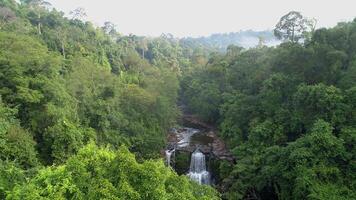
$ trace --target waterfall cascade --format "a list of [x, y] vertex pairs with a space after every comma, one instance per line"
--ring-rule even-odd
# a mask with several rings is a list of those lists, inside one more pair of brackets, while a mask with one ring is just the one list
[[178, 143], [177, 142], [178, 147], [182, 148], [183, 147], [187, 147], [189, 145], [191, 137], [196, 133], [200, 131], [197, 129], [190, 128], [186, 128], [186, 129], [182, 135], [182, 137]]
[[165, 151], [166, 157], [166, 162], [167, 166], [171, 166], [171, 159], [172, 155], [175, 151], [175, 149], [171, 149], [173, 150], [167, 150]]
[[206, 169], [205, 155], [198, 149], [194, 151], [191, 158], [191, 162], [189, 171], [188, 176], [193, 180], [199, 183], [200, 184], [210, 184], [210, 174]]

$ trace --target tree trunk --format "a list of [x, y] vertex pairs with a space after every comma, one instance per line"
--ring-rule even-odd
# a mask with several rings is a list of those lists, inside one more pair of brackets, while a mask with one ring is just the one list
[[38, 24], [38, 34], [41, 35], [41, 21], [40, 23], [41, 18], [41, 14], [39, 12], [38, 17], [38, 21], [39, 19]]
[[62, 46], [62, 53], [64, 60], [65, 58], [65, 51], [64, 42], [63, 41], [61, 42]]

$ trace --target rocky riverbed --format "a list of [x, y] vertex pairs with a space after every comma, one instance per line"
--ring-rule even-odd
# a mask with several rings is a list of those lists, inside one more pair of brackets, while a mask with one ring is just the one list
[[205, 154], [209, 154], [218, 159], [229, 160], [227, 161], [234, 162], [234, 158], [227, 148], [225, 144], [222, 139], [217, 136], [217, 132], [215, 128], [204, 123], [199, 120], [193, 116], [185, 116], [183, 119], [183, 124], [195, 128], [189, 128], [185, 127], [181, 128], [172, 128], [169, 133], [167, 137], [167, 149], [175, 149], [178, 151], [184, 151], [192, 153], [198, 148]]

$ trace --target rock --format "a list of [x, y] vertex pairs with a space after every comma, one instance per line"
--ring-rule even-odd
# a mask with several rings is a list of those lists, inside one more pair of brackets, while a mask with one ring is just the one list
[[[215, 130], [210, 130], [206, 132], [200, 132], [200, 134], [204, 134], [209, 137], [212, 138], [212, 142], [204, 145], [200, 144], [194, 144], [193, 142], [189, 142], [187, 146], [181, 145], [179, 145], [179, 143], [184, 137], [190, 129], [188, 128], [180, 128], [178, 129], [173, 129], [176, 130], [168, 134], [167, 139], [168, 145], [167, 149], [172, 149], [174, 148], [178, 150], [176, 151], [183, 151], [192, 153], [193, 152], [198, 148], [205, 154], [210, 154], [212, 153], [216, 158], [226, 160], [230, 162], [232, 162], [235, 160], [233, 156], [226, 147], [226, 146], [223, 140], [218, 137]], [[198, 133], [193, 133], [196, 134]]]
[[212, 141], [207, 144], [202, 145], [192, 144], [190, 141], [188, 146], [181, 145], [177, 144], [184, 139], [188, 135], [184, 135], [192, 129], [187, 127], [179, 128], [172, 128], [169, 132], [167, 139], [167, 144], [169, 149], [175, 148], [179, 151], [183, 151], [192, 153], [195, 149], [199, 147], [202, 152], [206, 154], [213, 154], [216, 158], [221, 159], [227, 160], [233, 163], [235, 159], [231, 153], [227, 148], [223, 140], [219, 138], [217, 132], [216, 128], [212, 126], [201, 121], [197, 116], [191, 115], [184, 115], [182, 119], [185, 125], [188, 125], [195, 128], [199, 128], [203, 134], [204, 134], [208, 137], [212, 138]]

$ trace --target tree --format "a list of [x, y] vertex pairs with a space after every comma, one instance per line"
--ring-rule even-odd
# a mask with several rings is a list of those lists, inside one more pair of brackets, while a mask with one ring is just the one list
[[25, 174], [25, 170], [21, 169], [17, 164], [17, 163], [10, 161], [4, 161], [0, 159], [0, 199], [6, 199], [7, 193], [7, 192], [12, 190], [18, 183], [25, 182], [26, 178]]
[[107, 21], [105, 23], [104, 21], [104, 26], [102, 28], [105, 33], [111, 36], [115, 36], [117, 33], [116, 27], [117, 27], [114, 23]]
[[[137, 162], [134, 155], [128, 151], [126, 147], [121, 147], [116, 151], [109, 150], [108, 148], [100, 148], [91, 143], [80, 150], [78, 154], [68, 159], [66, 163], [60, 166], [49, 167], [40, 170], [38, 174], [23, 185], [17, 185], [12, 191], [7, 193], [7, 199], [108, 199], [119, 200], [123, 199], [132, 200], [137, 200], [150, 199], [154, 200], [167, 199], [179, 200], [183, 199], [198, 200], [218, 200], [219, 197], [216, 191], [211, 187], [200, 185], [188, 180], [186, 176], [179, 176], [170, 169], [165, 167], [162, 161], [146, 161], [141, 163]], [[0, 165], [0, 173], [2, 171]], [[21, 178], [20, 173], [17, 174]]]
[[72, 20], [84, 20], [87, 15], [84, 8], [78, 7], [80, 8], [77, 8], [69, 13], [72, 17]]
[[30, 6], [30, 8], [34, 10], [37, 14], [38, 19], [37, 24], [38, 34], [40, 35], [42, 34], [41, 27], [42, 26], [41, 19], [41, 14], [45, 8], [51, 6], [51, 3], [48, 2], [43, 0], [25, 0], [21, 1], [23, 2]]
[[322, 119], [334, 126], [345, 122], [345, 113], [343, 101], [344, 97], [339, 89], [333, 86], [327, 86], [323, 84], [311, 85], [307, 85], [302, 84], [298, 88], [294, 95], [293, 99], [295, 107], [295, 115], [301, 123], [308, 127], [317, 119]]
[[279, 39], [288, 40], [292, 42], [292, 43], [296, 43], [305, 36], [306, 33], [310, 31], [315, 27], [313, 22], [312, 21], [307, 19], [301, 15], [301, 13], [294, 11], [292, 11], [287, 14], [283, 16], [277, 24], [274, 30], [274, 35]]
[[262, 48], [262, 47], [266, 46], [266, 40], [264, 36], [258, 36], [259, 41], [257, 46], [258, 48]]
[[[33, 167], [38, 164], [37, 155], [35, 148], [35, 143], [30, 133], [20, 127], [19, 122], [15, 117], [17, 113], [17, 109], [12, 109], [4, 105], [2, 101], [0, 95], [0, 161], [2, 160], [13, 161], [17, 164], [25, 168]], [[0, 190], [0, 198], [1, 196], [1, 188]], [[0, 182], [0, 189], [1, 187], [1, 179]]]
[[64, 59], [66, 58], [66, 44], [68, 36], [68, 33], [64, 30], [61, 28], [57, 28], [55, 31], [56, 34], [61, 45], [61, 52]]
[[5, 7], [10, 8], [12, 9], [17, 7], [18, 3], [18, 1], [16, 0], [1, 0], [0, 3], [0, 7]]
[[0, 7], [0, 29], [7, 23], [8, 23], [16, 19], [16, 15], [15, 14], [11, 9], [4, 7]]
[[144, 39], [141, 39], [139, 43], [141, 43], [139, 45], [142, 51], [142, 59], [146, 58], [145, 57], [145, 50], [146, 52], [148, 48], [147, 43], [147, 42], [146, 38], [142, 38]]
[[227, 50], [227, 55], [233, 57], [235, 57], [239, 55], [243, 50], [243, 48], [236, 45], [231, 44], [231, 45], [228, 46], [226, 52]]

